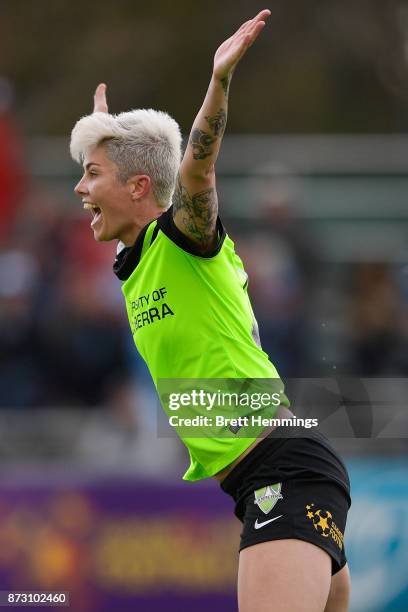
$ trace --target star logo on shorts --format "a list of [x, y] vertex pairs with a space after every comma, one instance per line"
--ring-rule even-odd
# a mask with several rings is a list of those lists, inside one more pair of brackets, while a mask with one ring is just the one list
[[341, 551], [343, 548], [343, 544], [344, 536], [342, 531], [337, 526], [333, 519], [333, 515], [330, 511], [319, 508], [315, 510], [314, 508], [315, 504], [313, 503], [306, 505], [306, 516], [311, 522], [314, 528], [319, 535], [325, 538], [331, 537], [340, 549]]

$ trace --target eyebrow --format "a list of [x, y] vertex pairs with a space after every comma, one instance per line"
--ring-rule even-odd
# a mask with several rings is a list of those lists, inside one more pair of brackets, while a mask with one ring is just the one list
[[101, 165], [95, 162], [89, 162], [85, 165], [84, 169], [87, 170], [93, 165], [98, 166], [99, 166]]

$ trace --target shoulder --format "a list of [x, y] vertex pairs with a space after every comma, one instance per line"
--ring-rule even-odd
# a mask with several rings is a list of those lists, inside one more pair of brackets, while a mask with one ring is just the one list
[[180, 231], [174, 221], [173, 212], [173, 206], [160, 216], [157, 222], [157, 227], [175, 244], [189, 254], [207, 259], [216, 256], [220, 251], [224, 243], [226, 232], [219, 216], [217, 216], [216, 223], [216, 227], [217, 237], [215, 245], [208, 251], [203, 252], [197, 243], [187, 237], [184, 233]]
[[127, 280], [137, 267], [143, 255], [146, 251], [155, 241], [160, 230], [171, 242], [188, 254], [205, 259], [213, 258], [221, 251], [226, 237], [226, 232], [219, 216], [216, 221], [217, 239], [216, 244], [210, 251], [202, 252], [197, 244], [180, 231], [174, 222], [172, 206], [158, 218], [145, 226], [140, 233], [133, 246], [122, 248], [117, 254], [113, 267], [114, 273], [119, 279], [123, 281]]

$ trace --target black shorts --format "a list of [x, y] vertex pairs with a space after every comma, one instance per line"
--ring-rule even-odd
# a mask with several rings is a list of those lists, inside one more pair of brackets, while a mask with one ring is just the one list
[[310, 433], [303, 428], [277, 428], [254, 448], [228, 475], [221, 484], [221, 488], [235, 499], [235, 513], [244, 525], [241, 536], [240, 550], [258, 543], [279, 539], [293, 538], [308, 541], [325, 550], [332, 558], [332, 574], [338, 572], [346, 563], [344, 544], [344, 534], [348, 509], [351, 504], [349, 479], [345, 466], [326, 438], [318, 432]]

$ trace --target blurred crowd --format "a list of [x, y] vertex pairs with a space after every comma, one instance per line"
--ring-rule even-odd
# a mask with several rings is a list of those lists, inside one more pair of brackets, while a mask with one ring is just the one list
[[46, 406], [95, 406], [103, 404], [119, 393], [130, 377], [133, 362], [128, 358], [129, 346], [126, 324], [120, 304], [121, 300], [120, 287], [111, 270], [114, 254], [114, 245], [99, 249], [90, 238], [89, 223], [63, 202], [59, 202], [31, 177], [25, 162], [21, 136], [10, 111], [12, 92], [0, 80], [0, 361], [1, 365], [0, 388], [0, 405], [5, 407]]
[[[11, 112], [12, 93], [5, 80], [0, 83], [0, 406], [9, 408], [65, 406], [74, 407], [125, 406], [136, 385], [145, 386], [149, 377], [133, 346], [123, 305], [119, 282], [112, 272], [115, 244], [99, 245], [94, 242], [87, 217], [71, 202], [60, 202], [31, 176], [24, 159], [24, 146]], [[283, 377], [310, 377], [336, 373], [352, 376], [399, 376], [408, 374], [407, 326], [408, 269], [381, 262], [371, 262], [345, 266], [341, 273], [335, 274], [323, 257], [317, 241], [295, 214], [296, 199], [301, 197], [299, 186], [290, 174], [279, 172], [254, 192], [254, 212], [251, 224], [226, 217], [226, 224], [249, 273], [249, 290], [260, 329], [263, 348], [268, 353]]]

